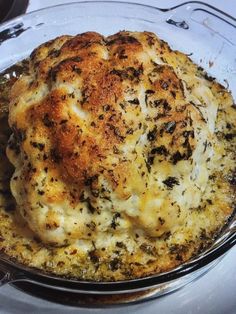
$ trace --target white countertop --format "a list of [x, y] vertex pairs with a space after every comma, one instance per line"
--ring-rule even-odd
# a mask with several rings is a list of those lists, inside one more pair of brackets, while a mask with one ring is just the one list
[[0, 293], [0, 313], [8, 314], [19, 313], [43, 314], [52, 313], [62, 314], [67, 313], [96, 314], [110, 314], [112, 310], [112, 314], [171, 314], [236, 314], [236, 269], [235, 265], [236, 259], [236, 247], [230, 251], [216, 267], [208, 272], [207, 274], [176, 292], [172, 294], [159, 298], [155, 300], [127, 307], [102, 309], [89, 309], [68, 307], [47, 302], [27, 295], [9, 286], [2, 287]]
[[[227, 314], [236, 314], [236, 247], [229, 251], [227, 255], [220, 262], [215, 268], [211, 270], [204, 276], [174, 293], [155, 300], [127, 307], [108, 309], [94, 309], [76, 308], [68, 307], [47, 302], [30, 296], [18, 291], [12, 287], [6, 285], [0, 289], [0, 314], [11, 313], [55, 313], [59, 314], [70, 313], [107, 313], [120, 314], [124, 313], [151, 314]], [[236, 15], [236, 0], [211, 0], [207, 1], [201, 0], [206, 3], [210, 4], [235, 17]], [[30, 0], [28, 12], [48, 6], [64, 3], [76, 2], [72, 0]], [[164, 8], [171, 7], [184, 2], [184, 0], [162, 0], [158, 1], [152, 0], [129, 0], [129, 2], [138, 2]]]

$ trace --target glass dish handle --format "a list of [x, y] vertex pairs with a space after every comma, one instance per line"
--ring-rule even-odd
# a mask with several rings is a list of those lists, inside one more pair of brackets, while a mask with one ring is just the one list
[[[205, 27], [211, 32], [213, 36], [218, 35], [225, 39], [229, 43], [236, 46], [236, 19], [224, 12], [210, 5], [204, 3], [196, 2], [189, 2], [172, 8], [170, 18], [173, 21], [180, 21], [176, 24], [178, 24], [186, 27], [181, 28], [187, 29], [191, 27], [191, 23], [198, 23], [200, 27]], [[187, 27], [184, 23], [186, 19], [188, 22]]]
[[6, 272], [0, 271], [0, 287], [10, 282], [11, 282], [11, 276], [10, 272]]
[[26, 279], [26, 277], [22, 274], [21, 274], [9, 269], [3, 265], [1, 263], [0, 266], [0, 287], [4, 286], [4, 285], [18, 281], [25, 281]]

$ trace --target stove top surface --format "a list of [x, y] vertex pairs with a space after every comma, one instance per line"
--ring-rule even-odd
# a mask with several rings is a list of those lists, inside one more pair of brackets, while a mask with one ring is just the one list
[[10, 19], [22, 14], [26, 12], [29, 2], [28, 0], [7, 0], [9, 1], [4, 0], [0, 0], [0, 23], [4, 22]]

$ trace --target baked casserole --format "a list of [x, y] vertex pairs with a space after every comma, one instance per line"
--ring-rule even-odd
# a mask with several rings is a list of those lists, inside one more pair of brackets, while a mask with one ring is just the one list
[[[153, 33], [122, 31], [107, 38], [93, 31], [73, 36], [62, 36], [41, 45], [33, 51], [23, 72], [16, 81], [12, 80], [5, 84], [10, 90], [5, 98], [9, 101], [9, 125], [12, 132], [7, 147], [7, 156], [14, 168], [13, 174], [4, 152], [9, 133], [8, 127], [2, 123], [1, 184], [5, 193], [1, 193], [0, 224], [0, 247], [6, 254], [31, 267], [35, 267], [47, 272], [72, 278], [100, 281], [113, 281], [143, 277], [172, 269], [208, 248], [233, 215], [235, 206], [235, 161], [236, 107], [229, 91], [183, 53], [173, 50]], [[11, 175], [10, 189], [7, 184]], [[7, 118], [3, 114], [2, 121]]]

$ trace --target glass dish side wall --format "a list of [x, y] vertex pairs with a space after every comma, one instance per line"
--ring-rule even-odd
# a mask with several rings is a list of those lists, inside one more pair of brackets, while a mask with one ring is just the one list
[[[165, 10], [147, 6], [114, 2], [85, 2], [69, 5], [61, 6], [36, 12], [23, 16], [4, 24], [0, 28], [0, 71], [21, 60], [30, 54], [33, 49], [40, 44], [59, 35], [66, 34], [74, 35], [89, 30], [93, 30], [107, 35], [125, 29], [140, 31], [146, 30], [157, 33], [159, 37], [167, 41], [172, 46], [190, 55], [192, 59], [206, 69], [208, 73], [215, 77], [225, 86], [229, 86], [236, 99], [236, 62], [235, 58], [236, 48], [236, 39], [235, 20], [209, 6], [196, 2], [189, 2], [171, 9]], [[111, 286], [107, 286], [107, 291], [100, 292], [125, 293], [125, 284], [129, 292], [142, 290], [152, 286], [159, 289], [154, 296], [175, 290], [187, 283], [206, 271], [214, 264], [218, 257], [225, 253], [236, 241], [235, 218], [207, 256], [205, 253], [198, 259], [187, 264], [187, 268], [181, 267], [176, 269], [175, 273], [149, 278], [146, 282], [136, 281], [128, 286], [126, 282], [118, 286], [114, 286], [112, 291]], [[30, 275], [27, 269], [19, 274], [15, 268], [8, 270], [8, 260], [4, 271], [10, 274], [4, 277], [5, 282], [20, 280], [39, 280], [40, 285], [47, 284], [56, 289], [76, 290], [88, 293], [88, 286], [82, 284], [81, 289], [69, 283], [60, 283], [49, 278], [40, 281], [37, 272]], [[90, 293], [94, 293], [94, 289], [100, 289], [98, 285], [90, 286]]]

